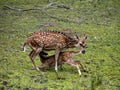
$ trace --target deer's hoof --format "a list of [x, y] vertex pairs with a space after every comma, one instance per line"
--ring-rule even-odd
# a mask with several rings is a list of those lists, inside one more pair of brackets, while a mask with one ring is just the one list
[[55, 67], [55, 71], [58, 72], [58, 68]]
[[79, 75], [80, 77], [82, 76], [80, 75]]
[[79, 73], [80, 78], [81, 77], [81, 73]]

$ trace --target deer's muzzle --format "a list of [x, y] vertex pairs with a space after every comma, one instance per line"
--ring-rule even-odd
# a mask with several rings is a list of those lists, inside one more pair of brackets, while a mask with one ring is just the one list
[[85, 54], [85, 50], [84, 51], [83, 49], [82, 54]]

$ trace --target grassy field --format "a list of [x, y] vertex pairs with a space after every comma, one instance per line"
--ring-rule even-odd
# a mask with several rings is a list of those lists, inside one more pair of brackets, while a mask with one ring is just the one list
[[[47, 0], [0, 0], [0, 90], [120, 90], [120, 4], [119, 0], [94, 0], [91, 2], [89, 2], [93, 0], [54, 0], [52, 1], [57, 2], [60, 4], [64, 4], [71, 9], [60, 8], [55, 6], [48, 9], [47, 8], [46, 12], [55, 17], [51, 17], [43, 11], [39, 10], [21, 11], [15, 10], [11, 10], [3, 6], [7, 5], [15, 8], [22, 9], [39, 8], [43, 8], [47, 6], [50, 2]], [[84, 33], [88, 35], [87, 43], [86, 54], [82, 55], [77, 55], [75, 58], [82, 61], [87, 68], [88, 72], [82, 72], [82, 76], [80, 77], [75, 69], [69, 66], [65, 65], [63, 66], [64, 70], [59, 70], [58, 77], [56, 74], [54, 69], [48, 69], [41, 71], [37, 71], [32, 68], [32, 64], [28, 56], [31, 49], [27, 46], [27, 51], [24, 53], [21, 48], [24, 41], [31, 33], [42, 29], [43, 30], [57, 30], [59, 31], [63, 29], [70, 29], [75, 32], [81, 37]], [[41, 24], [45, 23], [51, 23], [56, 25], [53, 27], [41, 27]], [[38, 56], [35, 61], [39, 66], [40, 64]]]

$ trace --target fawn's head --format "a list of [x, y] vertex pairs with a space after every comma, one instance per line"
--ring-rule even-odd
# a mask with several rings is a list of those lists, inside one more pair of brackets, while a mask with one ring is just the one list
[[39, 57], [45, 57], [49, 54], [47, 53], [43, 51], [42, 50], [39, 54]]
[[84, 37], [80, 38], [76, 35], [75, 34], [75, 38], [79, 41], [78, 42], [75, 46], [79, 48], [80, 48], [81, 51], [84, 55], [85, 51], [86, 43], [87, 36], [85, 34]]

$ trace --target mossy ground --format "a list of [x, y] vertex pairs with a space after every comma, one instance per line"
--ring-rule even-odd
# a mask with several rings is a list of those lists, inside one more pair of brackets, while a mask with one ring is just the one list
[[[72, 0], [54, 0], [69, 6], [73, 8], [72, 10], [67, 10], [63, 8], [52, 8], [47, 11], [52, 14], [61, 18], [68, 18], [80, 22], [80, 24], [63, 22], [49, 17], [40, 11], [38, 10], [35, 11], [19, 12], [7, 9], [2, 6], [7, 5], [17, 8], [23, 8], [44, 7], [49, 3], [48, 0], [0, 0], [0, 89], [9, 90], [33, 90], [37, 89], [42, 90], [120, 90], [120, 24], [119, 26], [120, 20], [120, 4], [119, 0], [94, 0], [94, 2], [89, 2], [89, 0], [80, 0], [76, 1]], [[48, 30], [46, 29], [53, 30], [60, 30], [64, 28], [69, 28], [76, 32], [80, 36], [84, 34], [88, 35], [87, 43], [86, 54], [82, 55], [77, 55], [75, 58], [82, 61], [87, 68], [88, 72], [82, 72], [82, 76], [79, 78], [77, 71], [73, 68], [64, 64], [64, 70], [59, 70], [57, 77], [54, 69], [49, 69], [42, 71], [37, 71], [32, 69], [32, 64], [28, 56], [31, 49], [27, 46], [27, 52], [23, 53], [21, 47], [25, 39], [33, 32], [37, 31], [41, 29]], [[54, 27], [39, 28], [39, 26], [44, 23], [54, 23], [58, 24]], [[36, 58], [35, 63], [40, 65], [39, 58]]]

